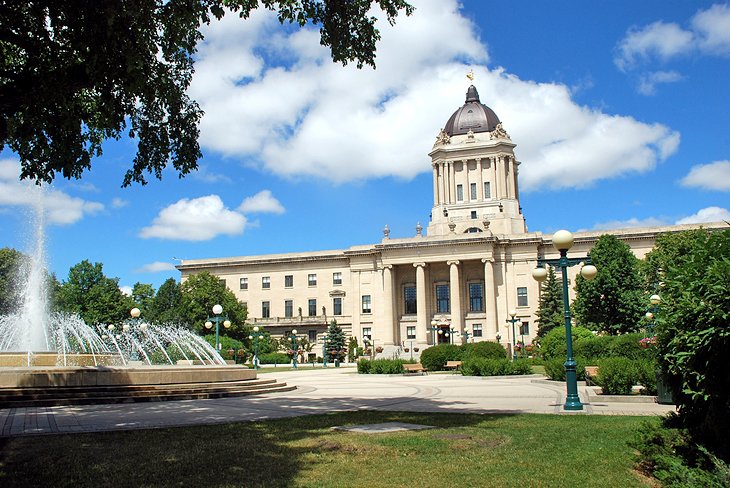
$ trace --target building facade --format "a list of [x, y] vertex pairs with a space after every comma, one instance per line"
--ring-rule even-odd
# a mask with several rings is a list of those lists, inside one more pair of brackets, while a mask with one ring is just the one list
[[[404, 356], [406, 347], [411, 353], [441, 342], [499, 341], [509, 348], [514, 342], [528, 343], [537, 333], [536, 312], [539, 304], [540, 284], [530, 276], [539, 258], [559, 258], [551, 242], [551, 236], [528, 231], [519, 201], [518, 180], [519, 167], [514, 144], [495, 113], [481, 102], [475, 86], [469, 86], [464, 105], [455, 111], [440, 131], [430, 153], [433, 173], [433, 207], [426, 235], [419, 223], [411, 238], [391, 238], [387, 225], [380, 243], [340, 250], [240, 257], [185, 260], [178, 267], [183, 279], [202, 270], [218, 276], [248, 308], [248, 323], [263, 326], [274, 336], [289, 334], [294, 329], [321, 348], [322, 336], [333, 319], [362, 346], [364, 337], [374, 342], [382, 357]], [[698, 227], [689, 225], [610, 231], [629, 245], [639, 259], [653, 248], [657, 233], [679, 231]], [[603, 232], [577, 232], [570, 256], [585, 256]], [[509, 311], [516, 311], [517, 322], [513, 338]], [[580, 267], [569, 269], [569, 280], [573, 281]]]

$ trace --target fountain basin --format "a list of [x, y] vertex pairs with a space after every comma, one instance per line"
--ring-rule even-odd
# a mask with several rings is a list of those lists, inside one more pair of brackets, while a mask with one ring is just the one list
[[256, 371], [242, 366], [151, 366], [129, 367], [82, 366], [66, 367], [38, 367], [6, 368], [0, 369], [0, 388], [32, 388], [116, 386], [123, 385], [176, 385], [229, 382], [256, 379]]
[[66, 366], [119, 366], [123, 365], [123, 361], [120, 355], [115, 353], [98, 353], [94, 354], [80, 353], [74, 353], [66, 354], [65, 357], [56, 352], [48, 351], [42, 352], [0, 352], [0, 367], [54, 367], [66, 361]]

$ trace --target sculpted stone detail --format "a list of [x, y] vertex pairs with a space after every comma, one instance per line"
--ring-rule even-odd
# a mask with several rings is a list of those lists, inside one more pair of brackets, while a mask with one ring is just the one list
[[383, 230], [384, 239], [389, 239], [390, 230], [387, 224], [386, 224]]
[[436, 137], [436, 140], [434, 144], [434, 147], [441, 145], [451, 144], [450, 143], [450, 137], [443, 128], [442, 128]]
[[509, 135], [508, 134], [504, 129], [501, 122], [500, 122], [490, 134], [490, 139], [504, 139], [511, 140]]

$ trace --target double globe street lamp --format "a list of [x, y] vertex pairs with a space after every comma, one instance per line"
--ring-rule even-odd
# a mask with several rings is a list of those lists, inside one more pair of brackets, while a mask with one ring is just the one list
[[520, 319], [516, 317], [517, 311], [513, 309], [509, 313], [511, 319], [506, 319], [506, 323], [511, 323], [512, 327], [512, 358], [515, 362], [517, 358], [516, 346], [515, 323], [519, 321]]
[[560, 252], [560, 259], [548, 259], [538, 258], [538, 267], [532, 271], [533, 278], [539, 282], [543, 282], [547, 277], [547, 271], [543, 265], [547, 265], [561, 268], [562, 277], [563, 299], [566, 334], [566, 347], [567, 359], [564, 365], [566, 374], [567, 394], [566, 401], [564, 405], [564, 410], [582, 410], [583, 406], [578, 395], [577, 384], [576, 364], [573, 354], [570, 308], [569, 304], [567, 268], [576, 265], [583, 263], [580, 273], [583, 278], [590, 280], [594, 279], [597, 274], [597, 268], [590, 263], [590, 257], [574, 258], [568, 258], [567, 253], [573, 244], [573, 236], [568, 230], [559, 230], [552, 237], [553, 246]]
[[260, 330], [259, 326], [254, 326], [252, 334], [248, 336], [249, 340], [254, 340], [254, 354], [253, 361], [254, 369], [259, 369], [258, 358], [258, 354], [259, 342], [260, 338], [264, 335], [264, 332]]
[[293, 329], [288, 337], [291, 342], [292, 349], [293, 353], [292, 360], [292, 366], [295, 370], [297, 367], [298, 342], [297, 332], [299, 332], [295, 329]]
[[206, 329], [210, 330], [215, 322], [215, 348], [217, 352], [220, 352], [221, 346], [219, 338], [219, 331], [220, 323], [222, 322], [224, 327], [227, 329], [231, 327], [231, 323], [228, 317], [222, 316], [221, 315], [223, 312], [223, 307], [219, 304], [217, 304], [212, 307], [213, 317], [208, 317], [208, 318], [204, 325]]

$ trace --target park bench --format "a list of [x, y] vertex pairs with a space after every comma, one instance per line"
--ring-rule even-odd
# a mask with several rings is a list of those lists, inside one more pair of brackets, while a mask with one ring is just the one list
[[416, 363], [414, 364], [405, 364], [403, 365], [404, 371], [406, 374], [415, 373], [419, 373], [426, 374], [426, 370], [422, 365], [421, 363]]
[[447, 361], [444, 367], [448, 370], [453, 370], [454, 374], [459, 370], [462, 364], [462, 361]]
[[598, 366], [589, 366], [585, 367], [585, 372], [586, 384], [589, 385], [595, 385], [595, 381], [594, 380], [598, 375]]

